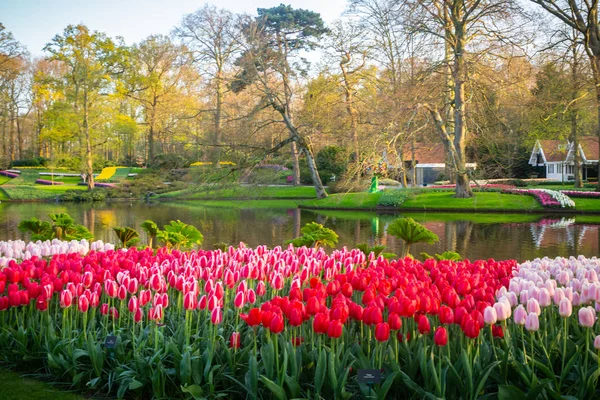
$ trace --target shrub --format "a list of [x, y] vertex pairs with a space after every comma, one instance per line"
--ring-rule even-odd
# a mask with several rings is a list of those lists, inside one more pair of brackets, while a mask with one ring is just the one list
[[370, 180], [366, 180], [362, 179], [361, 180], [349, 179], [345, 179], [345, 178], [338, 181], [330, 182], [328, 185], [328, 191], [331, 193], [339, 193], [360, 192], [364, 192], [368, 190], [370, 186]]
[[90, 191], [82, 190], [69, 190], [59, 196], [58, 197], [59, 201], [66, 202], [88, 202], [105, 201], [107, 197], [107, 193], [106, 189], [96, 188]]
[[326, 146], [317, 153], [315, 161], [320, 174], [321, 178], [324, 183], [330, 182], [333, 176], [335, 176], [336, 180], [341, 178], [346, 171], [348, 164], [349, 155], [347, 150], [338, 146], [332, 146]]
[[46, 164], [48, 160], [46, 158], [40, 157], [35, 157], [27, 159], [13, 160], [11, 163], [11, 167], [20, 167], [24, 166], [35, 167], [41, 167], [46, 166]]
[[385, 190], [381, 195], [378, 200], [377, 206], [394, 207], [398, 207], [403, 204], [405, 200], [409, 199], [409, 193], [405, 190]]

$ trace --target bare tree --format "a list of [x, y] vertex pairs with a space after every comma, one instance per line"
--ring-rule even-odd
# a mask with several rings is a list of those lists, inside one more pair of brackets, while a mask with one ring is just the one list
[[175, 29], [175, 33], [185, 44], [192, 53], [199, 70], [203, 71], [208, 75], [213, 87], [214, 101], [213, 119], [214, 123], [212, 160], [216, 168], [220, 168], [222, 133], [223, 104], [226, 87], [225, 72], [239, 54], [241, 41], [241, 32], [239, 28], [239, 19], [230, 12], [210, 5], [206, 5], [194, 13], [186, 15], [179, 26]]

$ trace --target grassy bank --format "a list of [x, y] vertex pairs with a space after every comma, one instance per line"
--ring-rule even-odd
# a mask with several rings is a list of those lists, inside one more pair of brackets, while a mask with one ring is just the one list
[[236, 185], [226, 187], [206, 186], [197, 186], [182, 190], [165, 193], [158, 196], [161, 199], [207, 199], [211, 200], [236, 198], [245, 199], [278, 198], [284, 199], [287, 198], [313, 198], [317, 196], [314, 187], [310, 186], [301, 186], [297, 187], [291, 186], [262, 186], [250, 185], [246, 186]]
[[82, 400], [85, 398], [80, 396], [54, 388], [48, 384], [35, 379], [25, 378], [14, 372], [6, 370], [0, 369], [0, 397], [3, 400], [45, 400], [49, 399], [58, 400]]

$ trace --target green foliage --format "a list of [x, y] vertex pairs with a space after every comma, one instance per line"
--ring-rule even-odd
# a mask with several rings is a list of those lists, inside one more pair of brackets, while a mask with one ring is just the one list
[[404, 241], [405, 245], [403, 250], [402, 257], [404, 257], [410, 254], [410, 246], [415, 243], [427, 243], [432, 244], [440, 240], [438, 236], [426, 228], [409, 217], [400, 218], [392, 222], [387, 229], [387, 233]]
[[149, 241], [148, 245], [151, 249], [153, 246], [153, 241], [156, 237], [158, 233], [160, 230], [158, 226], [154, 221], [150, 220], [146, 220], [141, 224], [141, 228], [148, 234]]
[[107, 197], [107, 190], [102, 188], [95, 188], [92, 190], [68, 190], [64, 193], [58, 196], [58, 200], [65, 202], [90, 202], [105, 201]]
[[33, 218], [21, 221], [18, 225], [18, 229], [22, 232], [31, 232], [31, 240], [49, 240], [55, 238], [61, 240], [70, 240], [93, 239], [93, 236], [85, 226], [74, 223], [74, 220], [66, 213], [52, 213], [48, 215], [52, 223], [45, 221], [41, 221], [34, 217]]
[[186, 249], [190, 249], [196, 245], [201, 245], [204, 238], [200, 231], [192, 225], [186, 224], [178, 220], [171, 222], [163, 227], [163, 230], [159, 230], [156, 235], [158, 239], [164, 242], [167, 248]]
[[10, 165], [11, 165], [11, 168], [27, 166], [32, 167], [41, 167], [46, 166], [46, 164], [48, 160], [46, 158], [42, 157], [34, 157], [27, 159], [13, 160]]
[[409, 198], [409, 192], [404, 190], [384, 190], [378, 200], [377, 205], [387, 207], [398, 207], [402, 205], [405, 200]]
[[459, 253], [451, 251], [447, 251], [440, 254], [435, 254], [435, 256], [432, 256], [425, 252], [421, 252], [420, 255], [425, 259], [431, 259], [435, 258], [437, 260], [462, 261], [462, 258]]
[[139, 233], [135, 229], [128, 227], [114, 227], [113, 229], [118, 238], [122, 244], [123, 247], [127, 248], [135, 245], [139, 240]]
[[189, 165], [189, 161], [183, 157], [177, 154], [167, 153], [163, 153], [155, 156], [151, 164], [153, 168], [157, 168], [161, 170], [165, 170], [178, 169], [183, 168]]
[[301, 230], [302, 236], [286, 242], [286, 245], [290, 243], [297, 247], [301, 247], [303, 246], [310, 247], [314, 246], [316, 248], [322, 245], [334, 248], [338, 241], [338, 235], [333, 230], [326, 228], [322, 225], [315, 222], [312, 222], [305, 225]]
[[338, 146], [332, 145], [325, 147], [318, 152], [316, 156], [316, 164], [320, 175], [323, 182], [330, 182], [333, 176], [335, 176], [335, 181], [341, 179], [347, 168], [349, 158], [349, 154], [347, 150]]
[[225, 242], [218, 242], [213, 244], [213, 248], [216, 250], [220, 250], [224, 252], [228, 250], [229, 244]]
[[361, 243], [356, 245], [357, 248], [367, 256], [371, 253], [374, 253], [375, 257], [377, 257], [385, 250], [386, 246], [382, 245], [376, 245], [372, 247], [365, 243]]

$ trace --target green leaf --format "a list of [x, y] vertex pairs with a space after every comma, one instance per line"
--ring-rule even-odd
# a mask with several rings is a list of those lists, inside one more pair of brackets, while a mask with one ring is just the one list
[[440, 240], [438, 236], [426, 228], [409, 217], [405, 217], [397, 219], [390, 224], [387, 229], [387, 233], [404, 241], [407, 248], [414, 243], [427, 243], [432, 244]]
[[144, 386], [144, 384], [143, 383], [136, 380], [137, 379], [132, 379], [132, 380], [129, 385], [129, 390], [135, 390], [140, 388]]
[[319, 356], [316, 367], [315, 378], [315, 389], [317, 394], [320, 394], [323, 383], [324, 383], [326, 370], [327, 362], [325, 351], [321, 348]]
[[321, 245], [334, 248], [338, 241], [339, 236], [333, 230], [326, 228], [322, 225], [315, 222], [312, 222], [305, 225], [301, 230], [302, 236], [299, 237], [286, 242], [286, 244], [292, 243], [296, 247], [300, 247], [304, 246], [309, 247], [317, 247]]
[[378, 400], [385, 400], [387, 396], [387, 394], [396, 377], [399, 373], [399, 371], [396, 371], [387, 376], [387, 377], [381, 387], [377, 392], [377, 394]]
[[139, 233], [132, 228], [128, 227], [115, 227], [113, 229], [116, 234], [118, 238], [121, 242], [123, 247], [127, 248], [135, 244], [139, 239]]
[[191, 395], [195, 400], [202, 400], [206, 399], [203, 396], [203, 391], [201, 387], [197, 385], [184, 385], [186, 386], [181, 386], [181, 390], [183, 393], [187, 393]]
[[459, 253], [451, 251], [447, 251], [440, 254], [435, 254], [436, 259], [439, 260], [462, 261], [462, 258]]
[[504, 385], [498, 385], [498, 400], [526, 400], [526, 396], [524, 392], [518, 388], [514, 386]]
[[261, 375], [260, 379], [265, 385], [273, 394], [278, 400], [287, 400], [287, 396], [284, 389], [269, 379], [265, 376]]

